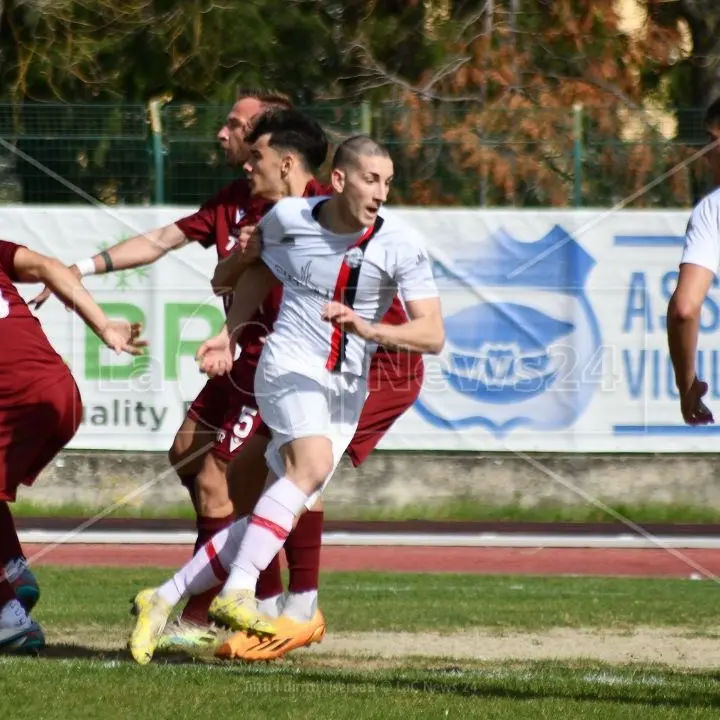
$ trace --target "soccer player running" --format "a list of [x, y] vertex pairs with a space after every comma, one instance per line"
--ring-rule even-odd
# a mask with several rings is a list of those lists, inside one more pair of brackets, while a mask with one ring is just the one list
[[69, 307], [73, 308], [106, 345], [119, 353], [141, 354], [147, 342], [139, 339], [142, 326], [124, 321], [110, 321], [77, 279], [61, 262], [7, 241], [0, 241], [0, 336], [4, 345], [0, 356], [0, 652], [15, 652], [37, 650], [45, 644], [41, 627], [31, 619], [29, 613], [39, 599], [39, 588], [22, 550], [8, 503], [14, 502], [19, 485], [32, 485], [38, 475], [74, 436], [82, 419], [83, 411], [80, 394], [68, 367], [53, 349], [40, 325], [15, 287], [18, 282], [43, 282]]
[[[320, 500], [297, 523], [285, 546], [290, 572], [289, 594], [284, 599], [279, 559], [275, 557], [259, 577], [256, 591], [261, 612], [276, 619], [277, 638], [273, 645], [250, 644], [239, 637], [232, 647], [235, 656], [248, 660], [271, 660], [298, 647], [321, 641], [325, 632], [325, 619], [318, 606], [319, 571], [323, 513]], [[308, 152], [316, 146], [314, 124], [301, 114], [294, 111], [277, 110], [263, 114], [246, 140], [252, 146], [246, 168], [254, 195], [269, 198], [301, 195], [300, 189], [310, 186]], [[373, 356], [369, 372], [370, 392], [362, 411], [358, 427], [346, 451], [355, 467], [363, 462], [392, 425], [415, 401], [422, 384], [422, 355], [381, 347]], [[254, 378], [261, 347], [259, 337], [269, 333], [278, 312], [282, 287], [278, 286], [267, 296], [261, 323], [256, 316], [238, 339], [243, 353], [231, 370], [235, 392], [231, 394], [222, 427], [212, 451], [226, 458], [232, 451], [227, 442], [248, 429], [241, 418], [257, 416], [259, 411], [254, 395]], [[271, 432], [262, 422], [253, 426], [253, 435], [245, 439], [252, 447], [236, 454], [230, 466], [231, 478], [242, 478], [240, 493], [234, 493], [235, 511], [242, 516], [251, 512], [264, 487], [267, 471], [264, 456]], [[217, 632], [201, 623], [171, 623], [158, 644], [158, 650], [204, 651], [217, 640]], [[237, 251], [217, 265], [213, 284], [217, 291], [230, 291], [253, 256]], [[383, 322], [394, 324], [406, 323], [407, 317], [399, 300], [395, 298]], [[224, 580], [225, 576], [220, 569], [218, 580]], [[332, 189], [323, 188], [326, 195]]]
[[[696, 376], [696, 357], [700, 318], [703, 304], [720, 266], [720, 187], [702, 199], [694, 208], [686, 229], [684, 247], [676, 288], [670, 300], [667, 315], [667, 330], [670, 354], [674, 369], [676, 383], [680, 396], [681, 413], [687, 425], [706, 425], [714, 422], [713, 415], [702, 399], [708, 391], [708, 384]], [[710, 145], [707, 154], [713, 173], [715, 186], [720, 186], [720, 99], [713, 102], [706, 111], [705, 124]]]
[[[237, 331], [251, 315], [254, 307], [280, 281], [284, 286], [279, 315], [266, 342], [256, 374], [255, 389], [261, 415], [273, 434], [267, 453], [272, 482], [251, 513], [218, 534], [162, 587], [141, 591], [136, 599], [138, 617], [128, 645], [135, 659], [142, 664], [149, 662], [172, 609], [185, 597], [204, 592], [218, 583], [217, 567], [230, 574], [210, 607], [210, 617], [223, 626], [261, 636], [275, 636], [278, 628], [258, 610], [255, 591], [258, 576], [283, 545], [297, 517], [315, 502], [356, 430], [366, 396], [369, 363], [375, 344], [438, 354], [445, 342], [441, 308], [428, 257], [417, 232], [391, 213], [381, 210], [390, 186], [394, 167], [387, 151], [365, 135], [346, 140], [335, 153], [332, 170], [332, 197], [309, 200], [290, 197], [279, 202], [260, 223], [263, 241], [262, 260], [246, 269], [237, 285], [225, 333], [204, 344], [199, 353], [202, 368], [211, 374], [230, 371]], [[409, 321], [398, 326], [380, 322], [398, 290], [406, 304]], [[235, 655], [224, 646], [217, 651], [220, 656]]]
[[[280, 296], [280, 288], [263, 302], [243, 330], [240, 342], [242, 353], [229, 376], [210, 379], [207, 386], [215, 385], [220, 393], [215, 406], [220, 411], [213, 420], [215, 429], [199, 478], [204, 478], [209, 467], [213, 475], [229, 476], [231, 496], [224, 486], [223, 500], [231, 497], [230, 514], [222, 518], [222, 522], [212, 524], [211, 533], [198, 533], [195, 552], [213, 535], [234, 520], [235, 503], [242, 510], [243, 504], [253, 506], [262, 489], [267, 471], [263, 456], [269, 432], [262, 422], [253, 390], [255, 370], [262, 350], [262, 338], [268, 333], [277, 312]], [[315, 180], [314, 174], [327, 157], [328, 142], [325, 133], [317, 122], [294, 109], [270, 108], [254, 118], [251, 134], [243, 139], [247, 149], [253, 142], [253, 152], [244, 165], [245, 171], [256, 170], [248, 177], [249, 197], [248, 208], [233, 240], [237, 245], [231, 253], [242, 261], [243, 238], [278, 199], [288, 196], [314, 196], [326, 192], [326, 188]], [[215, 642], [217, 632], [209, 625], [208, 610], [214, 592], [193, 599], [187, 604], [179, 621], [169, 626], [160, 646], [161, 650], [196, 652]], [[321, 542], [322, 512], [316, 514], [294, 532], [293, 543], [298, 542], [300, 559], [290, 556], [291, 583], [298, 583], [298, 571], [307, 573], [307, 552], [300, 554], [308, 546], [318, 548], [315, 568], [319, 567], [319, 549]], [[276, 616], [284, 610], [279, 601], [283, 592], [279, 561], [260, 583], [265, 611]], [[324, 634], [324, 618], [315, 606], [308, 616], [301, 616], [303, 632]], [[231, 295], [224, 295], [226, 307], [231, 303]], [[225, 267], [229, 256], [220, 262], [219, 268]], [[232, 459], [242, 457], [238, 465], [233, 466]]]

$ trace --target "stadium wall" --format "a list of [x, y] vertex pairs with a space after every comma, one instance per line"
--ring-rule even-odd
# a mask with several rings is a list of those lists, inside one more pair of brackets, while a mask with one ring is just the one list
[[[705, 511], [720, 508], [720, 469], [714, 456], [626, 454], [622, 455], [479, 453], [408, 453], [378, 450], [357, 470], [344, 460], [326, 493], [326, 505], [331, 513], [359, 516], [366, 512], [379, 516], [418, 506], [428, 509], [451, 506], [459, 501], [472, 506], [515, 508], [522, 510], [589, 507], [589, 498], [613, 507], [694, 508]], [[165, 453], [64, 452], [51, 468], [46, 469], [31, 490], [21, 489], [20, 498], [45, 507], [66, 506], [105, 509], [117, 503], [132, 509], [145, 508], [156, 513], [188, 503], [187, 493], [167, 463]]]

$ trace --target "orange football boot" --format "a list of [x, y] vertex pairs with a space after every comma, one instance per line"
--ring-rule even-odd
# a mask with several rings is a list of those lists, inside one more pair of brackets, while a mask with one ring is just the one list
[[325, 619], [322, 613], [318, 608], [309, 622], [302, 623], [282, 615], [272, 621], [277, 633], [271, 638], [259, 638], [243, 632], [238, 632], [233, 635], [216, 650], [216, 657], [227, 659], [240, 659], [248, 661], [267, 661], [274, 660], [295, 649], [321, 642], [325, 635], [326, 629]]

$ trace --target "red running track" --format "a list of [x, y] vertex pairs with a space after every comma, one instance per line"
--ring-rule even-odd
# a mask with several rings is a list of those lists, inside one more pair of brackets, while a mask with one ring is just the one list
[[[329, 546], [322, 550], [322, 566], [325, 571], [446, 572], [463, 573], [612, 576], [677, 577], [704, 576], [720, 576], [720, 550], [605, 549], [543, 548], [382, 547]], [[41, 565], [153, 567], [179, 567], [190, 557], [190, 548], [170, 545], [67, 545], [26, 545], [24, 549], [32, 562]]]

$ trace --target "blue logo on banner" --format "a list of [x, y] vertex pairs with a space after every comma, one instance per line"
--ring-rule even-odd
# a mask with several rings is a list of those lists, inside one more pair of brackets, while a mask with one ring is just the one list
[[482, 425], [499, 437], [520, 426], [543, 430], [560, 429], [571, 426], [585, 409], [602, 379], [601, 338], [598, 323], [585, 293], [585, 282], [596, 261], [561, 227], [557, 226], [535, 243], [519, 242], [502, 230], [489, 238], [471, 257], [453, 257], [450, 268], [436, 262], [434, 271], [443, 295], [447, 339], [442, 376], [446, 386], [442, 393], [429, 386], [416, 403], [415, 409], [432, 425], [456, 429]]

